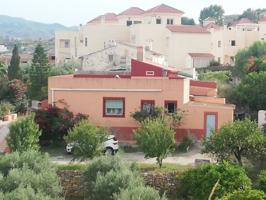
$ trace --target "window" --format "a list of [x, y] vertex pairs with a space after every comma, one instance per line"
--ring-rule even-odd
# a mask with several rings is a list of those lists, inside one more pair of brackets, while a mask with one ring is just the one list
[[231, 46], [236, 46], [236, 41], [235, 40], [231, 40]]
[[156, 24], [161, 24], [161, 18], [157, 18], [156, 20]]
[[132, 21], [130, 20], [128, 20], [126, 24], [127, 26], [131, 26], [132, 25]]
[[70, 46], [70, 41], [69, 40], [65, 40], [64, 45], [65, 48], [69, 48]]
[[114, 58], [114, 56], [112, 55], [108, 55], [109, 62], [113, 62]]
[[218, 57], [218, 63], [221, 63], [221, 59], [222, 58]]
[[153, 100], [141, 100], [141, 111], [146, 111], [144, 112], [151, 113], [152, 112], [155, 106], [155, 101]]
[[146, 76], [154, 76], [155, 72], [154, 74], [154, 71], [146, 71]]
[[89, 46], [88, 45], [88, 38], [86, 36], [85, 41], [85, 47]]
[[125, 98], [115, 98], [111, 97], [109, 98], [104, 98], [103, 101], [103, 116], [106, 117], [124, 117], [125, 115]]
[[165, 111], [168, 113], [176, 113], [177, 109], [177, 101], [165, 101]]
[[174, 20], [172, 19], [167, 19], [167, 24], [169, 25], [173, 25]]
[[141, 21], [134, 21], [134, 24], [141, 24], [143, 22]]
[[221, 46], [221, 41], [219, 39], [218, 44], [219, 49]]

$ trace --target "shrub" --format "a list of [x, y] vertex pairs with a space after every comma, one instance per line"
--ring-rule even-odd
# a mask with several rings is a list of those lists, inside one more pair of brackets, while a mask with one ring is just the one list
[[182, 142], [178, 145], [177, 150], [180, 152], [187, 152], [193, 145], [193, 140], [189, 137], [187, 136], [183, 138]]
[[163, 108], [158, 107], [154, 107], [150, 112], [144, 111], [146, 110], [137, 111], [131, 114], [132, 117], [139, 122], [142, 122], [146, 120], [147, 119], [153, 119], [161, 117], [163, 114]]
[[92, 161], [88, 166], [88, 167], [85, 171], [85, 177], [86, 181], [91, 182], [89, 183], [95, 184], [97, 176], [98, 175], [105, 175], [112, 170], [115, 171], [121, 171], [124, 169], [130, 167], [124, 163], [118, 156], [102, 156], [92, 160]]
[[171, 126], [167, 123], [165, 119], [161, 118], [156, 118], [158, 119], [148, 119], [141, 123], [141, 127], [136, 130], [134, 136], [134, 138], [139, 146], [144, 152], [145, 154], [145, 158], [153, 158], [155, 157], [160, 167], [162, 166], [162, 161], [166, 158], [168, 154], [174, 150], [175, 139], [174, 138], [175, 133]]
[[28, 199], [58, 199], [59, 193], [61, 192], [61, 188], [59, 185], [59, 180], [56, 173], [56, 168], [50, 164], [48, 156], [38, 152], [30, 151], [21, 153], [16, 152], [0, 157], [0, 190], [3, 194], [5, 198], [3, 199], [19, 199], [17, 195], [21, 193], [21, 199], [26, 199], [32, 196], [37, 197]]
[[80, 114], [76, 116], [71, 112], [65, 108], [61, 109], [56, 107], [52, 107], [47, 110], [40, 110], [36, 111], [36, 115], [35, 120], [36, 122], [39, 126], [42, 131], [42, 134], [40, 138], [41, 142], [53, 142], [62, 141], [64, 136], [67, 135], [68, 131], [72, 128], [74, 127], [74, 125], [83, 119], [87, 119], [87, 116]]
[[107, 131], [105, 128], [97, 127], [91, 124], [87, 121], [84, 120], [76, 124], [74, 128], [70, 130], [68, 136], [64, 137], [67, 143], [71, 143], [71, 141], [74, 145], [74, 154], [75, 158], [79, 158], [79, 159], [83, 160], [94, 157], [101, 154], [103, 150], [103, 145], [102, 145], [107, 135]]
[[212, 134], [209, 138], [206, 138], [203, 142], [203, 153], [211, 153], [217, 157], [221, 161], [225, 160], [230, 161], [233, 156], [241, 166], [243, 157], [252, 159], [256, 158], [260, 159], [260, 157], [266, 155], [266, 147], [265, 149], [266, 136], [262, 134], [261, 130], [258, 127], [256, 123], [248, 119], [243, 120], [245, 121], [237, 121], [225, 124], [217, 132]]
[[34, 114], [31, 114], [24, 118], [20, 119], [17, 121], [11, 124], [10, 128], [10, 132], [7, 138], [7, 142], [12, 151], [16, 151], [21, 152], [31, 150], [38, 150], [39, 148], [39, 144], [38, 144], [41, 133], [37, 124], [35, 123], [34, 118]]
[[0, 119], [2, 119], [5, 115], [9, 114], [9, 113], [13, 108], [13, 107], [10, 103], [6, 102], [0, 102]]
[[219, 200], [264, 200], [266, 199], [266, 195], [261, 191], [257, 190], [248, 189], [244, 190], [239, 190], [232, 192], [234, 193], [228, 194]]
[[159, 192], [152, 188], [150, 187], [138, 186], [136, 187], [130, 188], [123, 190], [117, 195], [115, 199], [118, 200], [166, 200], [166, 198], [164, 197], [160, 197]]
[[266, 194], [266, 170], [262, 170], [264, 171], [261, 171], [259, 175], [258, 182], [259, 189], [265, 192]]
[[186, 199], [190, 199], [207, 200], [215, 184], [219, 179], [219, 183], [214, 193], [215, 198], [220, 197], [226, 194], [242, 188], [245, 189], [251, 187], [251, 181], [245, 173], [244, 169], [236, 165], [232, 165], [228, 163], [224, 162], [224, 163], [217, 165], [205, 165], [196, 169], [192, 169], [186, 172], [181, 176], [180, 181], [180, 195]]
[[127, 169], [123, 169], [125, 170], [117, 171], [111, 170], [105, 175], [98, 174], [95, 184], [94, 191], [94, 198], [92, 199], [99, 200], [113, 200], [115, 195], [119, 194], [121, 190], [138, 186], [143, 184], [143, 182], [141, 178], [131, 171]]

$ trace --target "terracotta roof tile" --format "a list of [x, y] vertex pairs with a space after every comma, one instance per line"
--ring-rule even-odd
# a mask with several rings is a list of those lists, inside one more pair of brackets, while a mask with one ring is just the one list
[[184, 12], [177, 9], [169, 6], [165, 4], [160, 4], [162, 5], [159, 5], [146, 11], [145, 13], [170, 13], [183, 14]]
[[259, 21], [260, 22], [266, 22], [266, 15], [262, 17]]
[[140, 15], [144, 13], [145, 11], [137, 7], [132, 7], [120, 13], [119, 15], [131, 15], [129, 16], [134, 15], [132, 16], [136, 15]]
[[211, 33], [205, 28], [200, 26], [192, 25], [169, 25], [168, 27], [167, 25], [168, 30], [175, 33], [205, 33], [203, 34], [207, 33]]
[[250, 20], [251, 19], [246, 18], [242, 18], [236, 23], [239, 24], [248, 24], [253, 23], [251, 24], [255, 23]]
[[189, 53], [190, 56], [194, 58], [212, 58], [215, 56], [209, 53]]
[[107, 13], [103, 15], [101, 15], [88, 22], [89, 23], [97, 23], [102, 21], [102, 20], [106, 22], [111, 22], [118, 21], [117, 15], [114, 13]]

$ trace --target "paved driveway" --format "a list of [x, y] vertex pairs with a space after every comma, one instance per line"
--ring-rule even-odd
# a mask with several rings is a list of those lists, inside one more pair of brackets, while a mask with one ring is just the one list
[[[182, 165], [192, 165], [195, 163], [195, 159], [213, 160], [208, 156], [208, 155], [200, 153], [200, 148], [201, 147], [197, 146], [187, 153], [181, 153], [169, 155], [169, 156], [162, 162], [167, 163]], [[141, 152], [129, 153], [119, 152], [118, 154], [120, 155], [122, 159], [131, 162], [146, 163], [151, 164], [156, 163], [156, 159], [145, 159], [144, 154]], [[73, 163], [81, 163], [79, 162], [74, 162], [72, 161], [73, 157], [71, 155], [63, 154], [65, 155], [53, 156], [50, 158], [52, 162], [59, 164], [68, 164], [72, 162]], [[89, 161], [86, 162], [87, 164]], [[82, 162], [82, 163], [86, 163], [84, 162]]]

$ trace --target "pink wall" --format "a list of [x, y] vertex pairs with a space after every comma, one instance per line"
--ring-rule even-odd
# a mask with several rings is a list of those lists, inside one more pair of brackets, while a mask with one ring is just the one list
[[[122, 78], [118, 79], [114, 78], [88, 77], [85, 76], [76, 78], [71, 75], [67, 75], [65, 76], [57, 76], [49, 78], [49, 103], [52, 103], [52, 99], [53, 97], [55, 102], [62, 100], [67, 103], [69, 109], [75, 113], [81, 113], [89, 115], [89, 120], [93, 123], [97, 125], [111, 128], [116, 131], [120, 140], [125, 140], [127, 141], [132, 139], [132, 131], [140, 125], [131, 116], [132, 113], [140, 109], [142, 99], [143, 100], [154, 100], [156, 106], [164, 107], [165, 101], [177, 101], [178, 107], [186, 112], [182, 126], [177, 130], [176, 139], [179, 141], [185, 135], [189, 133], [194, 135], [200, 140], [204, 135], [204, 112], [218, 112], [218, 128], [224, 123], [233, 120], [233, 116], [234, 106], [223, 104], [218, 105], [211, 103], [193, 102], [189, 102], [190, 89], [190, 83], [188, 79], [183, 79], [149, 78]], [[124, 98], [125, 100], [125, 115], [123, 118], [107, 117], [103, 117], [103, 99], [107, 97]], [[55, 104], [62, 107], [63, 105], [59, 103]], [[135, 72], [133, 73], [137, 74], [140, 72]], [[147, 64], [147, 69], [150, 69]]]

